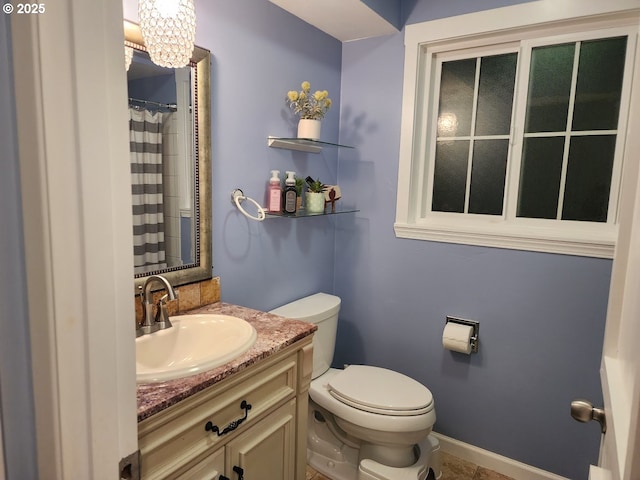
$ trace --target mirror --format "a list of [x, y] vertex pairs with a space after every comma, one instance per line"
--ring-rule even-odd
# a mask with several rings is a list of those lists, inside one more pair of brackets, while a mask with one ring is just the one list
[[162, 274], [175, 286], [212, 278], [211, 217], [211, 138], [210, 51], [196, 46], [190, 64], [182, 69], [170, 69], [157, 66], [150, 61], [139, 28], [136, 24], [124, 21], [125, 46], [133, 49], [132, 61], [127, 73], [129, 94], [131, 166], [135, 279], [135, 292], [148, 275]]

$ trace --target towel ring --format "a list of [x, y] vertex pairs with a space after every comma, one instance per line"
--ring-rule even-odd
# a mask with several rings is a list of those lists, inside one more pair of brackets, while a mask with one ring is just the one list
[[[244, 215], [248, 218], [252, 220], [259, 221], [263, 221], [266, 217], [265, 210], [258, 202], [251, 198], [245, 195], [241, 189], [234, 189], [231, 194], [231, 201], [240, 211]], [[254, 204], [257, 210], [257, 216], [250, 215], [241, 205], [244, 200], [250, 201], [249, 202]]]

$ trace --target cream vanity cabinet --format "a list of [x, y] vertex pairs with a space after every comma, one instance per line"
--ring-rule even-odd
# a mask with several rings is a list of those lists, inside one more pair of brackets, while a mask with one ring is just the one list
[[305, 478], [308, 392], [312, 368], [312, 336], [310, 335], [284, 349], [138, 423], [142, 479], [221, 480], [256, 480], [273, 479], [292, 480]]

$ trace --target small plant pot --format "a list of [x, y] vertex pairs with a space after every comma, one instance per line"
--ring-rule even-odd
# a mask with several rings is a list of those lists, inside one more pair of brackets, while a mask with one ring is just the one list
[[325, 196], [323, 192], [306, 192], [305, 209], [307, 213], [323, 213], [325, 205]]
[[300, 119], [298, 126], [298, 138], [310, 139], [315, 140], [319, 140], [320, 136], [321, 128], [321, 121], [312, 119]]

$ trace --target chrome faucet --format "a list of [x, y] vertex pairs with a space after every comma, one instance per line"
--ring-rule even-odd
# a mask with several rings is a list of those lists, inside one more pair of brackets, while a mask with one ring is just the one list
[[[169, 328], [172, 326], [168, 316], [166, 304], [167, 300], [175, 300], [177, 297], [177, 293], [165, 277], [158, 275], [152, 275], [147, 278], [142, 288], [141, 297], [144, 317], [142, 324], [136, 331], [136, 336], [153, 333], [159, 330]], [[154, 317], [154, 305], [152, 301], [152, 287], [153, 283], [161, 283], [167, 292], [158, 302], [156, 312]]]

